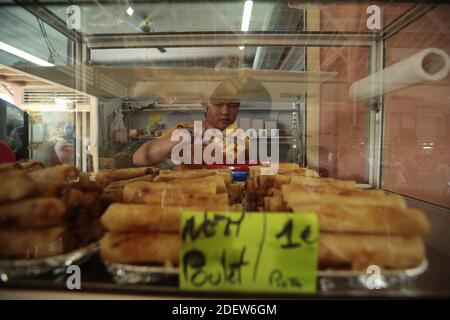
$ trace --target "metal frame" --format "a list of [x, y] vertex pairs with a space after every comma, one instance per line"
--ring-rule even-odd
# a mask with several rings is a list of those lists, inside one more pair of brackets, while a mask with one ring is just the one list
[[[369, 184], [377, 188], [382, 188], [382, 164], [383, 150], [384, 128], [384, 93], [380, 92], [379, 96], [369, 102], [368, 129], [368, 134], [367, 138], [368, 146], [366, 150], [369, 154], [366, 164], [366, 174]], [[414, 6], [393, 22], [381, 31], [373, 42], [370, 47], [370, 73], [374, 73], [383, 69], [385, 65], [385, 60], [386, 40], [393, 36], [414, 21], [422, 16], [426, 13], [434, 8], [437, 4], [432, 4], [421, 2]]]
[[[384, 111], [383, 107], [384, 101], [382, 92], [378, 97], [368, 102], [368, 109], [366, 129], [366, 154], [369, 154], [366, 158], [366, 176], [369, 185], [380, 188], [381, 182], [382, 149], [383, 131], [383, 119]], [[371, 74], [382, 70], [384, 66], [384, 41], [375, 41], [371, 46], [369, 50], [369, 58], [370, 62], [369, 67], [369, 73]]]
[[306, 94], [299, 97], [296, 102], [297, 109], [296, 111], [298, 115], [297, 118], [297, 131], [300, 131], [301, 135], [299, 140], [297, 140], [296, 147], [296, 151], [294, 155], [294, 163], [298, 163], [302, 166], [307, 166], [307, 130], [306, 126], [307, 108], [307, 92], [304, 93]]
[[377, 36], [376, 34], [370, 33], [319, 32], [315, 31], [300, 31], [296, 33], [262, 32], [213, 32], [191, 33], [178, 33], [130, 34], [111, 34], [88, 36], [84, 38], [89, 49], [139, 48], [144, 47], [206, 47], [229, 46], [322, 46], [370, 46]]
[[420, 2], [406, 12], [404, 14], [382, 30], [378, 35], [381, 39], [385, 40], [391, 37], [401, 30], [420, 17], [438, 5], [436, 3], [432, 4], [424, 2]]

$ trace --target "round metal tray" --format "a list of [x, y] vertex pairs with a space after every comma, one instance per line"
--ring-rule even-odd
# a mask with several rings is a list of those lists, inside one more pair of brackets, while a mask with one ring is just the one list
[[178, 281], [178, 268], [171, 266], [144, 266], [123, 264], [105, 261], [104, 261], [107, 271], [111, 273], [114, 279], [118, 283], [125, 283], [129, 284], [142, 283], [161, 283], [174, 281]]
[[[426, 271], [428, 267], [428, 261], [424, 260], [420, 265], [414, 268], [401, 270], [382, 270], [378, 277], [373, 278], [373, 274], [359, 271], [347, 270], [320, 270], [317, 272], [318, 286], [318, 290], [323, 291], [328, 291], [346, 289], [385, 289], [397, 286], [417, 277]], [[178, 268], [171, 266], [146, 266], [130, 265], [104, 261], [106, 268], [113, 276], [114, 280], [118, 283], [134, 284], [141, 283], [149, 284], [178, 283]]]
[[100, 243], [96, 242], [87, 246], [61, 255], [39, 259], [4, 260], [0, 260], [0, 275], [3, 280], [14, 277], [27, 277], [41, 275], [51, 271], [55, 274], [65, 273], [68, 266], [75, 264], [81, 264], [91, 257], [93, 255], [98, 252]]

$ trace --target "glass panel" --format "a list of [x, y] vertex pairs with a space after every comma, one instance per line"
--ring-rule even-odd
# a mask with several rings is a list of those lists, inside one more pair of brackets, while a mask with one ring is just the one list
[[[299, 106], [292, 108], [297, 96], [304, 96], [304, 83], [300, 82], [281, 83], [271, 87], [270, 79], [285, 71], [305, 71], [305, 49], [301, 47], [281, 47], [277, 46], [265, 47], [246, 46], [245, 48], [231, 47], [207, 47], [165, 48], [163, 52], [156, 48], [97, 49], [91, 51], [91, 65], [96, 66], [110, 78], [116, 79], [126, 85], [132, 84], [128, 103], [132, 100], [134, 110], [144, 108], [144, 112], [138, 112], [125, 108], [127, 129], [143, 130], [142, 136], [130, 137], [132, 143], [152, 138], [155, 130], [163, 133], [183, 122], [204, 119], [203, 109], [200, 102], [217, 86], [229, 77], [234, 77], [241, 72], [247, 72], [251, 78], [253, 70], [270, 70], [274, 71], [266, 76], [267, 83], [263, 81], [258, 83], [266, 93], [251, 91], [256, 88], [247, 89], [246, 96], [241, 102], [236, 124], [243, 129], [253, 128], [260, 129], [270, 126], [280, 129], [280, 161], [285, 162], [298, 161], [299, 135]], [[104, 119], [113, 119], [113, 112], [119, 104], [117, 100], [104, 98], [100, 104]], [[100, 145], [100, 156], [105, 157], [127, 147], [116, 143], [107, 142], [104, 146]], [[164, 107], [154, 110], [148, 106], [155, 102]], [[181, 74], [185, 78], [171, 80], [170, 74], [175, 78]], [[306, 72], [304, 77], [301, 81], [307, 81]], [[101, 127], [106, 128], [108, 124], [104, 123]], [[327, 77], [334, 75], [330, 73]]]
[[[406, 11], [414, 6], [414, 3], [409, 2], [403, 3], [393, 2], [371, 1], [364, 2], [362, 1], [332, 1], [316, 6], [312, 6], [310, 10], [320, 10], [320, 20], [316, 23], [312, 22], [308, 22], [308, 26], [312, 26], [307, 29], [312, 31], [343, 32], [373, 32], [367, 28], [367, 21], [370, 14], [366, 11], [370, 5], [375, 5], [380, 8], [381, 18], [381, 28], [384, 28], [403, 15]], [[377, 32], [380, 30], [375, 30], [373, 31]]]
[[27, 128], [25, 128], [25, 119], [24, 112], [14, 105], [12, 100], [9, 102], [0, 98], [0, 124], [1, 128], [0, 133], [0, 140], [8, 144], [15, 155], [17, 160], [26, 159], [28, 158], [28, 151]]
[[[98, 5], [81, 1], [71, 1], [66, 4], [56, 3], [52, 1], [41, 1], [50, 10], [64, 21], [68, 18], [66, 8], [70, 5], [78, 5], [81, 13], [81, 31], [88, 34], [134, 33], [155, 32], [197, 32], [212, 31], [237, 32], [242, 31], [242, 23], [244, 12], [244, 1], [196, 1], [192, 2], [176, 1], [171, 2], [163, 1], [125, 1], [117, 3], [107, 2]], [[305, 15], [304, 10], [320, 10], [320, 24], [308, 29], [312, 31], [368, 32], [366, 22], [368, 15], [366, 10], [369, 5], [378, 5], [382, 13], [382, 27], [386, 26], [399, 17], [415, 4], [409, 2], [357, 1], [327, 1], [310, 3], [297, 1], [253, 1], [248, 31], [295, 32], [304, 28]]]
[[[172, 2], [162, 1], [158, 2], [140, 1], [112, 3], [105, 3], [98, 5], [81, 1], [70, 1], [70, 4], [64, 5], [47, 2], [45, 6], [64, 21], [67, 17], [67, 6], [77, 4], [81, 13], [81, 31], [88, 34], [134, 33], [157, 32], [189, 32], [220, 31], [235, 32], [242, 31], [242, 23], [244, 12], [244, 1], [216, 1]], [[253, 1], [251, 8], [251, 17], [248, 28], [243, 31], [286, 31], [293, 32], [303, 29], [303, 10], [289, 7], [287, 2], [267, 1]]]
[[61, 164], [75, 164], [74, 140], [75, 136], [74, 129], [74, 114], [69, 112], [30, 112], [30, 145], [32, 146], [30, 155], [32, 159], [41, 161], [47, 166]]
[[[383, 185], [385, 189], [450, 208], [450, 74], [439, 81], [429, 81], [385, 95], [385, 129], [383, 171]], [[386, 58], [387, 67], [426, 48], [440, 48], [450, 55], [450, 29], [448, 23], [450, 19], [450, 5], [440, 5], [420, 18], [387, 41]], [[435, 65], [439, 69], [443, 66]]]
[[361, 183], [368, 182], [366, 174], [366, 159], [367, 139], [367, 120], [368, 112], [367, 103], [363, 102], [359, 103], [352, 101], [348, 95], [349, 89], [352, 83], [368, 75], [368, 48], [331, 47], [320, 48], [320, 66], [322, 71], [330, 71], [337, 72], [336, 76], [321, 85], [320, 92], [320, 115], [319, 128], [320, 136], [319, 141], [320, 151], [320, 175], [342, 179], [351, 179]]
[[[3, 5], [0, 11], [0, 28], [1, 32], [0, 45], [0, 58], [3, 64], [14, 65], [19, 65], [28, 60], [23, 60], [23, 54], [32, 55], [33, 62], [39, 59], [38, 65], [69, 65], [72, 58], [68, 53], [68, 39], [63, 35], [47, 24], [47, 22], [33, 15], [21, 7], [16, 5]], [[22, 51], [19, 53], [15, 52]]]

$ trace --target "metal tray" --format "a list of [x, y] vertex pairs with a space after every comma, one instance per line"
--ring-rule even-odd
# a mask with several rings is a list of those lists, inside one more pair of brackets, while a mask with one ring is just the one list
[[178, 282], [178, 268], [171, 266], [146, 266], [130, 265], [110, 262], [104, 261], [105, 266], [107, 271], [112, 274], [114, 280], [118, 283], [134, 284], [139, 283], [148, 283], [148, 284], [172, 282], [174, 281]]
[[4, 282], [9, 278], [20, 277], [30, 277], [45, 274], [51, 271], [55, 274], [65, 273], [68, 266], [75, 264], [79, 265], [83, 263], [87, 260], [99, 250], [99, 243], [96, 242], [84, 247], [61, 255], [39, 259], [4, 260], [0, 260], [0, 276]]
[[[346, 270], [319, 270], [317, 274], [318, 282], [318, 290], [323, 291], [329, 291], [345, 289], [384, 289], [393, 288], [403, 284], [417, 277], [425, 272], [428, 267], [428, 261], [424, 260], [420, 265], [414, 268], [401, 270], [383, 270], [377, 278], [375, 282], [368, 280], [373, 274], [358, 271]], [[178, 268], [171, 266], [142, 266], [122, 264], [104, 261], [104, 263], [108, 272], [112, 274], [114, 281], [121, 284], [135, 284], [139, 283], [152, 284], [172, 284], [177, 285], [178, 281]]]

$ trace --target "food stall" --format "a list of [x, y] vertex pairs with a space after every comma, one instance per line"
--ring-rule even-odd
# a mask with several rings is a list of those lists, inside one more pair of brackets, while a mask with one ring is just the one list
[[[28, 157], [17, 162], [0, 164], [0, 175], [5, 187], [0, 191], [0, 297], [60, 296], [65, 297], [267, 297], [408, 297], [446, 296], [450, 295], [450, 110], [449, 100], [450, 84], [450, 5], [439, 1], [237, 1], [233, 2], [175, 1], [44, 1], [8, 1], [0, 3], [0, 67], [2, 140], [8, 140], [13, 128], [5, 108], [11, 105], [23, 112]], [[212, 145], [214, 161], [186, 162], [186, 153], [196, 158], [196, 130], [179, 123], [207, 121], [211, 106], [229, 106], [237, 102], [233, 139], [244, 133], [242, 159], [236, 154], [228, 162], [226, 139], [204, 146], [200, 137], [200, 156]], [[171, 136], [179, 128], [195, 140], [184, 150], [181, 163], [172, 157], [156, 163], [137, 161], [138, 150]]]

